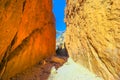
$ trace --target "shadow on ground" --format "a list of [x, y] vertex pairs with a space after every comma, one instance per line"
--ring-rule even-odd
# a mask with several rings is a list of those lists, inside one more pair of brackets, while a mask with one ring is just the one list
[[53, 65], [56, 69], [63, 65], [67, 60], [68, 57], [67, 56], [55, 55], [57, 56], [53, 56], [49, 58], [42, 60], [44, 61], [38, 62], [40, 63], [28, 69], [23, 72], [16, 75], [9, 80], [47, 80], [50, 74], [52, 66], [53, 68]]

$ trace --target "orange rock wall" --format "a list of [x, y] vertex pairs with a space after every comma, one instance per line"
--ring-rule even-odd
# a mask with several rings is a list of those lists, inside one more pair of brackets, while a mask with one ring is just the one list
[[52, 0], [0, 0], [0, 77], [4, 80], [6, 80], [18, 73], [33, 65], [37, 63], [44, 58], [55, 54], [55, 34], [56, 36], [55, 27], [55, 21], [54, 16], [52, 12]]

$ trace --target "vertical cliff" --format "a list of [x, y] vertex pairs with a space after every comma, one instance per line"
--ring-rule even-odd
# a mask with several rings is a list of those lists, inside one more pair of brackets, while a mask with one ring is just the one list
[[81, 64], [85, 67], [89, 69], [91, 71], [104, 78], [104, 80], [119, 80], [120, 78], [120, 9], [119, 4], [120, 6], [120, 1], [118, 0], [67, 0], [67, 6], [65, 12], [65, 20], [67, 27], [67, 29], [65, 37], [65, 41], [68, 52], [70, 57], [72, 57], [77, 63]]
[[37, 63], [44, 58], [55, 54], [55, 34], [56, 36], [55, 27], [55, 23], [54, 16], [52, 12], [52, 0], [0, 0], [0, 78], [4, 79], [2, 80], [7, 80], [12, 76], [13, 76], [17, 73], [18, 73], [31, 66]]

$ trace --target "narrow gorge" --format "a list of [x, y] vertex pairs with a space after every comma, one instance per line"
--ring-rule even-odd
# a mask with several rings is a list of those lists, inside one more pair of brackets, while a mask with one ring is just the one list
[[[66, 0], [65, 16], [64, 20], [66, 24], [66, 30], [63, 35], [61, 35], [62, 39], [56, 39], [56, 20], [52, 10], [53, 6], [52, 0], [0, 0], [0, 80], [71, 80], [120, 80], [120, 9], [119, 4], [120, 6], [120, 0]], [[56, 48], [61, 47], [65, 50], [56, 54]], [[68, 53], [66, 57], [61, 57], [60, 53], [64, 54]], [[83, 71], [84, 76], [81, 76]], [[56, 56], [60, 54], [60, 57]], [[76, 78], [70, 78], [74, 76]], [[63, 43], [61, 44], [58, 43]]]

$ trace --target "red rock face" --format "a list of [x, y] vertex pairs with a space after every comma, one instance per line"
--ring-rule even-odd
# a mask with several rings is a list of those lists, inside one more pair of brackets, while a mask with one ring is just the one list
[[53, 55], [55, 52], [55, 33], [56, 35], [55, 28], [55, 23], [54, 16], [52, 12], [52, 0], [1, 0], [0, 3], [0, 78], [1, 76], [3, 80], [6, 80], [18, 73], [31, 66], [37, 63], [44, 58]]

